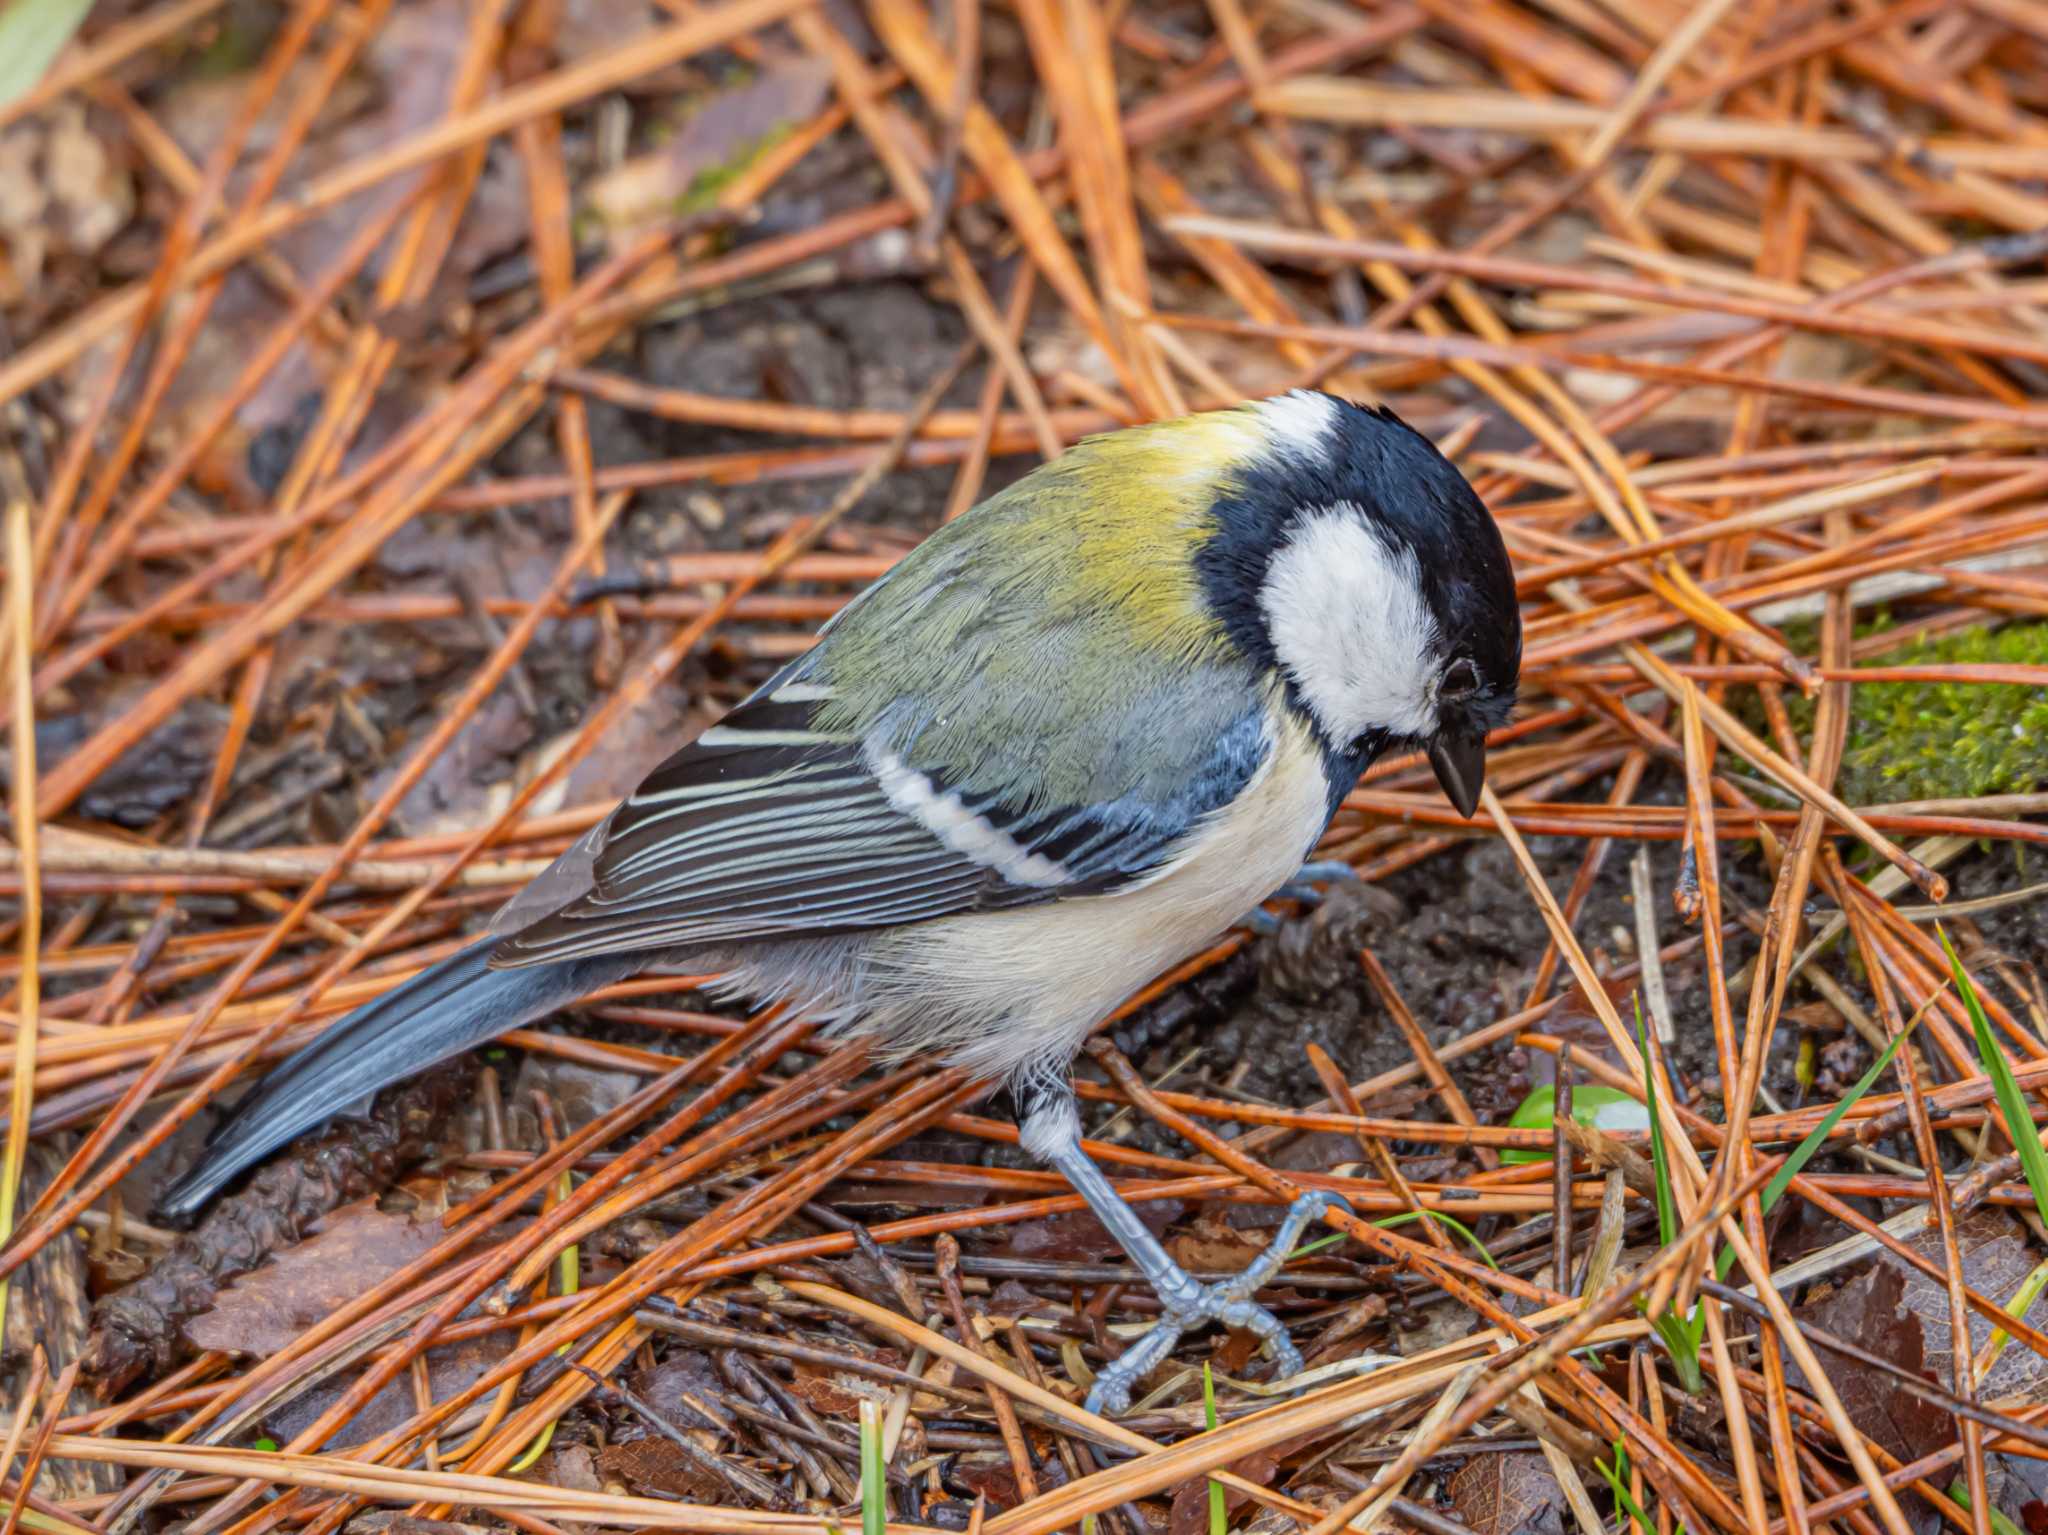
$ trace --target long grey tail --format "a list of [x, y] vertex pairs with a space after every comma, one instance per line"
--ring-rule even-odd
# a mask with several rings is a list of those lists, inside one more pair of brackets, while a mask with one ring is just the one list
[[487, 958], [498, 940], [487, 938], [434, 965], [401, 986], [348, 1015], [265, 1077], [217, 1130], [199, 1160], [158, 1200], [157, 1213], [166, 1220], [190, 1218], [245, 1169], [364, 1097], [491, 1038], [521, 1026], [641, 967], [638, 955], [605, 955], [509, 969], [490, 969]]

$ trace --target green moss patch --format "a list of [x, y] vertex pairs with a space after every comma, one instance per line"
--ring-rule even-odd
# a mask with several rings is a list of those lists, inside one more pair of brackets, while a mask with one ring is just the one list
[[[1838, 790], [1851, 805], [1927, 799], [1955, 799], [2032, 791], [2048, 781], [2048, 690], [2005, 684], [1879, 682], [1857, 685]], [[2048, 664], [2048, 621], [1964, 630], [1911, 642], [1861, 665], [1924, 665], [1975, 663]], [[1803, 739], [1810, 739], [1813, 704], [1787, 689], [1787, 708]], [[1889, 623], [1882, 616], [1869, 630], [1880, 633]]]

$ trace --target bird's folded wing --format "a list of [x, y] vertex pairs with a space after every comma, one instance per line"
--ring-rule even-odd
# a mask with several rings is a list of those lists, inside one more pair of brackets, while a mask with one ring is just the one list
[[1018, 803], [998, 792], [958, 789], [944, 764], [904, 760], [873, 732], [864, 737], [828, 734], [813, 723], [827, 690], [786, 673], [655, 771], [612, 815], [592, 862], [589, 890], [499, 942], [493, 964], [516, 966], [624, 950], [651, 950], [869, 929], [1115, 889], [1163, 865], [1204, 812], [1229, 801], [1255, 771], [1266, 752], [1263, 713], [1255, 710], [1199, 743], [1200, 769], [1184, 779], [1195, 791], [1168, 804], [1131, 792], [1101, 804]]

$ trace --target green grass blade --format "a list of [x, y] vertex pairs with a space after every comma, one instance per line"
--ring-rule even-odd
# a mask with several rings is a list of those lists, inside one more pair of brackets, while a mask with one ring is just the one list
[[1704, 1376], [1699, 1361], [1701, 1341], [1704, 1335], [1705, 1321], [1703, 1304], [1696, 1304], [1690, 1319], [1683, 1318], [1673, 1308], [1652, 1319], [1653, 1329], [1665, 1348], [1678, 1374], [1681, 1387], [1690, 1395], [1699, 1395], [1704, 1389]]
[[1645, 1103], [1648, 1113], [1661, 1243], [1667, 1246], [1675, 1240], [1679, 1229], [1671, 1181], [1667, 1148], [1658, 1107], [1655, 1063], [1649, 1048], [1639, 995], [1635, 1001], [1635, 1017], [1639, 1048], [1644, 1064]]
[[886, 1535], [888, 1519], [886, 1469], [883, 1453], [882, 1417], [879, 1403], [864, 1398], [860, 1404], [860, 1441], [862, 1528], [863, 1535]]
[[[1210, 1478], [1208, 1485], [1209, 1535], [1227, 1535], [1227, 1509], [1225, 1489], [1220, 1482]], [[1203, 1361], [1203, 1398], [1205, 1426], [1208, 1431], [1215, 1431], [1219, 1425], [1212, 1371], [1209, 1362]]]
[[[1987, 1511], [1994, 1535], [2024, 1535], [2020, 1528], [2007, 1516], [1994, 1508]], [[1948, 1492], [1949, 1498], [1967, 1512], [1972, 1508], [1966, 1481], [1960, 1477], [1951, 1483]]]
[[1783, 1195], [1792, 1181], [1819, 1150], [1842, 1117], [1873, 1087], [1917, 1024], [1917, 1017], [1891, 1039], [1873, 1064], [1845, 1096], [1801, 1142], [1767, 1184], [1761, 1199], [1762, 1210], [1767, 1213]]
[[[1822, 1147], [1839, 1121], [1868, 1092], [1891, 1063], [1898, 1050], [1914, 1030], [1923, 1014], [1917, 1014], [1889, 1042], [1872, 1065], [1847, 1094], [1799, 1144], [1767, 1184], [1761, 1197], [1761, 1211], [1767, 1214], [1788, 1189], [1791, 1182]], [[1716, 1278], [1725, 1281], [1734, 1261], [1733, 1249], [1723, 1248], [1716, 1258]]]
[[[558, 1294], [565, 1296], [578, 1293], [580, 1288], [580, 1267], [579, 1244], [569, 1243], [557, 1259]], [[505, 1475], [516, 1475], [532, 1468], [550, 1446], [557, 1420], [550, 1420], [518, 1459], [505, 1468]], [[560, 1176], [556, 1196], [556, 1203], [567, 1200], [574, 1190], [571, 1173], [565, 1170]], [[565, 1343], [555, 1351], [558, 1356], [566, 1354], [572, 1345]]]
[[0, 1523], [13, 1516], [21, 1529], [37, 1532], [37, 1535], [94, 1535], [91, 1527], [61, 1521], [24, 1507], [16, 1516], [11, 1501], [0, 1500]]
[[1937, 923], [1937, 932], [1973, 1025], [1980, 1057], [1993, 1084], [1998, 1105], [2027, 1182], [2043, 1220], [2048, 1222], [2048, 1152], [2044, 1152], [2038, 1130], [2003, 1051], [1999, 1048], [1980, 1000], [1945, 931]]
[[1627, 1487], [1626, 1479], [1628, 1468], [1627, 1456], [1621, 1440], [1617, 1439], [1614, 1444], [1615, 1461], [1613, 1465], [1595, 1458], [1595, 1465], [1608, 1483], [1617, 1503], [1627, 1514], [1643, 1535], [1654, 1535], [1654, 1524], [1634, 1499]]
[[[1668, 1246], [1677, 1238], [1679, 1224], [1672, 1186], [1668, 1150], [1658, 1108], [1655, 1061], [1648, 1044], [1639, 994], [1635, 1001], [1636, 1032], [1644, 1068], [1644, 1096], [1648, 1114], [1661, 1243]], [[1699, 1360], [1699, 1343], [1704, 1331], [1703, 1306], [1696, 1305], [1690, 1320], [1670, 1311], [1651, 1319], [1653, 1328], [1665, 1347], [1688, 1394], [1698, 1395], [1705, 1387]], [[1637, 1305], [1645, 1304], [1640, 1296]]]
[[1476, 1251], [1486, 1264], [1498, 1272], [1500, 1267], [1490, 1252], [1471, 1230], [1454, 1218], [1440, 1212], [1424, 1210], [1406, 1212], [1374, 1220], [1371, 1224], [1386, 1230], [1425, 1217], [1435, 1221], [1462, 1236]]
[[[2023, 1318], [2048, 1285], [2048, 1260], [2044, 1260], [2030, 1271], [2013, 1296], [2002, 1308], [2010, 1317]], [[1977, 1378], [1981, 1381], [2009, 1340], [2008, 1334], [2002, 1329], [1994, 1329], [1986, 1345], [1983, 1368], [1977, 1372]]]

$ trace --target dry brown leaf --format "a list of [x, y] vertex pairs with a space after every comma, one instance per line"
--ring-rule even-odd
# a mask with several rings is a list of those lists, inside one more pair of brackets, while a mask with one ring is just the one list
[[726, 1490], [724, 1484], [668, 1439], [652, 1437], [606, 1447], [597, 1454], [597, 1465], [604, 1477], [621, 1481], [636, 1493], [667, 1493], [698, 1503], [718, 1503]]
[[[1801, 1312], [1802, 1318], [1944, 1388], [1952, 1382], [1951, 1335], [1946, 1287], [1883, 1253], [1870, 1267]], [[1946, 1410], [1906, 1391], [1892, 1377], [1854, 1362], [1822, 1355], [1849, 1416], [1865, 1434], [1902, 1459], [1917, 1458], [1954, 1441], [1955, 1421]], [[1956, 1234], [1965, 1285], [2002, 1302], [2014, 1294], [2034, 1263], [2021, 1225], [2004, 1209], [1980, 1206], [1957, 1221]], [[2048, 1394], [2048, 1364], [2022, 1347], [2004, 1348], [1978, 1389], [1981, 1398], [2037, 1400]], [[1930, 1229], [1908, 1244], [1940, 1263], [1944, 1261], [1938, 1235]], [[1971, 1353], [1987, 1343], [1992, 1324], [1971, 1312]], [[2048, 1312], [2048, 1299], [2032, 1307], [2027, 1318], [2038, 1327]]]
[[1455, 1515], [1477, 1535], [1563, 1535], [1569, 1525], [1565, 1496], [1542, 1454], [1525, 1451], [1476, 1455], [1449, 1478], [1445, 1488]]
[[1267, 1238], [1262, 1234], [1237, 1228], [1213, 1212], [1206, 1212], [1187, 1229], [1176, 1233], [1165, 1243], [1174, 1259], [1190, 1272], [1236, 1272], [1246, 1267], [1263, 1249]]
[[[805, 1361], [796, 1363], [791, 1389], [819, 1412], [831, 1416], [849, 1417], [857, 1414], [862, 1399], [882, 1400], [895, 1388], [875, 1379]], [[867, 1355], [878, 1364], [900, 1368], [905, 1360], [891, 1349]]]
[[401, 1215], [380, 1210], [374, 1200], [363, 1200], [341, 1207], [323, 1219], [311, 1237], [225, 1288], [210, 1309], [185, 1324], [186, 1335], [195, 1347], [242, 1355], [264, 1356], [273, 1353], [434, 1246], [444, 1234], [434, 1209]]

